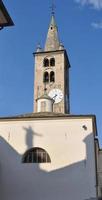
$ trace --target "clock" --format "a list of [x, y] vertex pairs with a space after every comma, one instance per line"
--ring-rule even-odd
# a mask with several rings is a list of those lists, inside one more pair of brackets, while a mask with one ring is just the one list
[[49, 92], [48, 96], [49, 94], [49, 98], [50, 97], [53, 99], [55, 104], [56, 104], [62, 101], [63, 97], [63, 94], [61, 90], [59, 89], [53, 89]]

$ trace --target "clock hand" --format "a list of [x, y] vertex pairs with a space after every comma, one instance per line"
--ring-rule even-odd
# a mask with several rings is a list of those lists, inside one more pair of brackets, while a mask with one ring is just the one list
[[55, 99], [57, 95], [57, 94], [52, 98]]

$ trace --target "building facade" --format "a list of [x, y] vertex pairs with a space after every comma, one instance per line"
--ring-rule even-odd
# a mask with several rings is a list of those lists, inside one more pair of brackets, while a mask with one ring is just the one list
[[4, 5], [2, 0], [0, 0], [0, 29], [1, 31], [4, 27], [9, 26], [13, 26], [14, 24], [5, 6]]
[[98, 145], [97, 134], [96, 119], [94, 115], [72, 115], [70, 112], [69, 89], [69, 70], [70, 66], [67, 53], [63, 46], [60, 42], [58, 36], [58, 30], [54, 15], [52, 12], [51, 21], [49, 27], [44, 50], [39, 46], [34, 54], [35, 58], [35, 72], [34, 95], [34, 111], [33, 113], [12, 117], [0, 118], [0, 199], [3, 200], [35, 200], [91, 200], [95, 200], [101, 197], [101, 168], [101, 161], [102, 159], [101, 152]]

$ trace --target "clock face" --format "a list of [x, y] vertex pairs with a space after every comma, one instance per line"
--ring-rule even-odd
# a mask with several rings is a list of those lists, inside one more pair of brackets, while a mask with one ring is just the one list
[[56, 104], [62, 101], [63, 97], [63, 94], [61, 90], [59, 89], [52, 89], [49, 93], [48, 95], [55, 101], [54, 103]]

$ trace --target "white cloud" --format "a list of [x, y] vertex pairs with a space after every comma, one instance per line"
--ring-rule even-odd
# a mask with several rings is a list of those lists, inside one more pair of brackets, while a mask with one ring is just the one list
[[98, 29], [102, 29], [102, 22], [94, 22], [91, 24], [93, 28]]
[[89, 5], [93, 7], [95, 7], [93, 8], [100, 10], [98, 9], [102, 9], [102, 0], [75, 0], [76, 2], [81, 4], [82, 5]]

